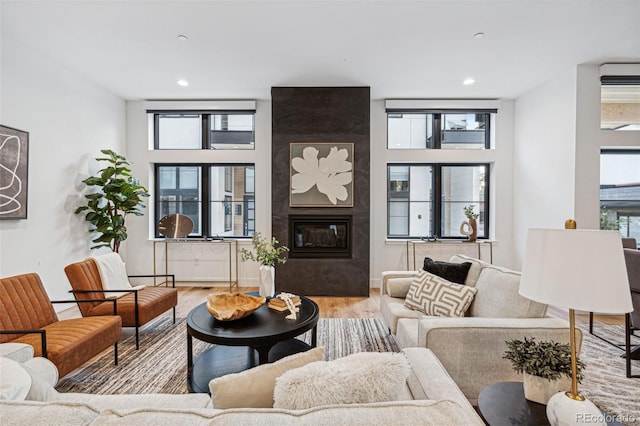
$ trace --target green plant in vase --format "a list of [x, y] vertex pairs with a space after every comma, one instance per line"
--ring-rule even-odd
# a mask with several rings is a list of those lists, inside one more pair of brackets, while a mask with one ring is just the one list
[[242, 261], [252, 260], [260, 263], [260, 295], [264, 297], [273, 297], [275, 293], [275, 263], [283, 264], [287, 262], [286, 254], [289, 250], [286, 246], [282, 245], [278, 246], [279, 242], [274, 236], [270, 241], [262, 236], [259, 232], [255, 232], [252, 237], [253, 252], [244, 248], [240, 250]]
[[89, 187], [96, 187], [99, 191], [85, 194], [86, 204], [77, 208], [74, 213], [79, 214], [86, 211], [85, 220], [91, 223], [90, 233], [98, 233], [97, 237], [91, 241], [95, 244], [90, 248], [95, 249], [103, 247], [109, 247], [115, 252], [119, 251], [120, 243], [127, 239], [127, 230], [125, 224], [125, 219], [127, 215], [143, 216], [142, 210], [145, 206], [142, 202], [142, 197], [150, 197], [147, 189], [139, 183], [138, 179], [134, 178], [129, 167], [131, 163], [124, 157], [111, 150], [100, 150], [106, 157], [95, 158], [100, 162], [105, 162], [109, 165], [101, 169], [97, 174], [82, 181]]
[[460, 234], [468, 236], [468, 241], [472, 242], [476, 241], [477, 237], [477, 219], [480, 213], [475, 213], [474, 210], [475, 205], [471, 203], [471, 205], [463, 207], [464, 214], [468, 220], [461, 223], [460, 230]]
[[[563, 390], [568, 390], [571, 386], [572, 371], [571, 362], [571, 351], [569, 343], [560, 343], [552, 341], [535, 341], [535, 337], [529, 339], [525, 337], [524, 340], [513, 339], [505, 342], [507, 349], [504, 353], [503, 358], [511, 362], [514, 371], [523, 374], [523, 382], [526, 399], [545, 404], [553, 394]], [[578, 382], [582, 381], [585, 364], [578, 357], [576, 361]]]

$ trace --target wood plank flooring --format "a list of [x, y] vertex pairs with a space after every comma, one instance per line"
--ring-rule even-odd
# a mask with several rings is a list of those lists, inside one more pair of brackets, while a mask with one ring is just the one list
[[[370, 297], [309, 297], [318, 304], [320, 311], [320, 316], [324, 318], [374, 318], [381, 317], [379, 306], [379, 289], [373, 287], [370, 291]], [[186, 317], [192, 308], [206, 301], [206, 296], [211, 293], [222, 293], [227, 291], [227, 287], [179, 287], [179, 303], [176, 310], [177, 317]], [[624, 317], [619, 315], [594, 315], [594, 323], [599, 324], [624, 325]], [[80, 316], [79, 310], [75, 306], [57, 314], [60, 319], [75, 318]], [[568, 314], [560, 309], [549, 307], [549, 314], [561, 318], [568, 319]], [[588, 324], [588, 315], [576, 315], [576, 324]], [[256, 287], [241, 287], [238, 291], [257, 291]], [[170, 316], [171, 310], [163, 315]]]

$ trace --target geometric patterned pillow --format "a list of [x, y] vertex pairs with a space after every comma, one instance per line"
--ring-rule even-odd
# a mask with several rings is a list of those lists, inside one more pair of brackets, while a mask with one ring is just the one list
[[462, 317], [472, 302], [474, 297], [477, 292], [477, 288], [452, 283], [440, 277], [425, 271], [419, 271], [411, 284], [404, 303], [407, 307], [414, 310], [418, 310], [430, 316]]

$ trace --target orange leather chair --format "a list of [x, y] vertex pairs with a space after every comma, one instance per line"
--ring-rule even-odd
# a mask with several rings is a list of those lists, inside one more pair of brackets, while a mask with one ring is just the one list
[[[117, 313], [122, 319], [122, 326], [127, 327], [135, 327], [136, 349], [139, 349], [139, 327], [145, 324], [173, 307], [173, 324], [176, 318], [175, 309], [178, 302], [178, 294], [175, 288], [175, 279], [173, 275], [155, 275], [155, 276], [172, 277], [172, 287], [148, 287], [138, 290], [131, 290], [130, 293], [116, 299]], [[91, 258], [68, 265], [64, 269], [72, 288], [72, 292], [78, 302], [108, 297], [109, 291], [104, 290], [96, 261]], [[84, 318], [103, 315], [111, 309], [111, 302], [97, 301], [86, 303], [77, 303]], [[154, 275], [129, 275], [129, 277], [153, 277]]]
[[117, 343], [121, 336], [121, 318], [114, 315], [114, 302], [105, 302], [110, 309], [106, 309], [103, 315], [94, 317], [59, 320], [53, 307], [53, 303], [70, 303], [74, 301], [50, 301], [39, 276], [35, 272], [0, 279], [0, 343], [10, 342], [30, 344], [34, 349], [34, 356], [42, 356], [47, 358], [57, 366], [61, 378], [112, 345], [114, 345], [115, 365], [118, 363]]

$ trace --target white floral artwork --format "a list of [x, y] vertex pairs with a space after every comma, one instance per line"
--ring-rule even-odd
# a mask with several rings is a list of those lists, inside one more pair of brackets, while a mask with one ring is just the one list
[[353, 161], [352, 157], [353, 149], [353, 144], [347, 143], [316, 143], [312, 144], [298, 143], [291, 143], [291, 206], [352, 206]]

